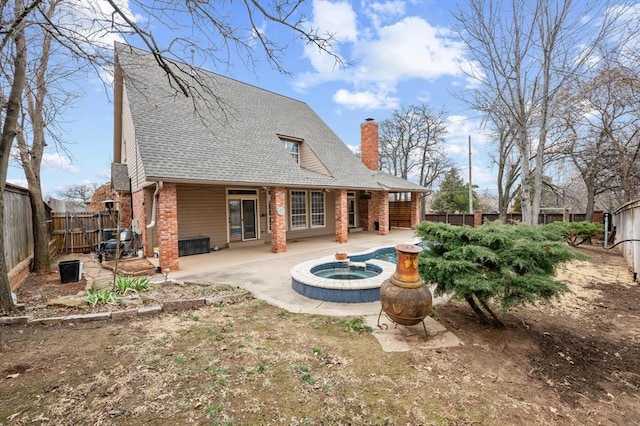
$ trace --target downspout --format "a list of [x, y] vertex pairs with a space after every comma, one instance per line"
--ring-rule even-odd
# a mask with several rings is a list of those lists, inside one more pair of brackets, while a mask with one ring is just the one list
[[129, 179], [129, 188], [130, 196], [131, 216], [131, 223], [133, 223], [134, 218], [135, 220], [134, 213], [134, 207], [133, 209], [134, 203], [132, 187], [132, 181], [130, 177]]
[[145, 226], [147, 229], [155, 227], [156, 221], [157, 199], [159, 194], [162, 189], [163, 185], [163, 181], [159, 181], [157, 182], [156, 183], [156, 187], [155, 191], [153, 195], [153, 202], [152, 213], [151, 222]]

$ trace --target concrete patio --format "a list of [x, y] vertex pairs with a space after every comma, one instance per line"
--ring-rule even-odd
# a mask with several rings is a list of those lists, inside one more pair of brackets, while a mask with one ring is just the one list
[[245, 288], [253, 293], [258, 298], [268, 303], [291, 312], [338, 316], [360, 316], [377, 315], [380, 310], [380, 302], [362, 303], [333, 303], [310, 299], [300, 295], [292, 289], [290, 271], [293, 266], [302, 262], [334, 254], [338, 251], [350, 253], [358, 253], [375, 247], [394, 246], [400, 243], [408, 243], [417, 241], [414, 231], [406, 229], [394, 229], [386, 236], [381, 236], [374, 232], [359, 232], [349, 234], [349, 242], [344, 244], [335, 243], [333, 236], [318, 237], [291, 241], [287, 241], [287, 253], [272, 254], [269, 244], [237, 249], [225, 249], [205, 254], [180, 257], [180, 271], [169, 271], [168, 278], [173, 280], [208, 283], [224, 283]]

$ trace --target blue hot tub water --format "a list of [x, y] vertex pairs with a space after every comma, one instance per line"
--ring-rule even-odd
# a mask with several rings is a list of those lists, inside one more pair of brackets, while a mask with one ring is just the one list
[[316, 266], [310, 269], [311, 273], [319, 277], [340, 280], [353, 280], [370, 278], [380, 274], [383, 270], [381, 268], [375, 265], [368, 264], [364, 266], [358, 266], [350, 265], [345, 262], [331, 262]]
[[[308, 276], [305, 276], [305, 272], [299, 270], [294, 275], [292, 271], [292, 287], [298, 293], [308, 298], [330, 302], [349, 303], [358, 303], [379, 301], [379, 287], [382, 283], [382, 279], [376, 280], [375, 277], [383, 272], [388, 267], [383, 267], [367, 262], [373, 259], [395, 264], [397, 260], [396, 247], [384, 247], [367, 253], [349, 255], [348, 262], [331, 261], [313, 265], [307, 270]], [[318, 283], [317, 279], [325, 280], [324, 284]], [[370, 279], [376, 281], [373, 286]], [[418, 246], [424, 246], [420, 242]]]

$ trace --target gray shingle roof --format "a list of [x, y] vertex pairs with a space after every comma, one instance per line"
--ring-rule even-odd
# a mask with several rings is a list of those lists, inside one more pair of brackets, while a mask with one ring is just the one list
[[129, 192], [130, 188], [128, 172], [126, 164], [112, 163], [111, 168], [111, 185], [114, 191], [120, 191]]
[[[350, 150], [307, 104], [269, 91], [200, 69], [193, 72], [190, 66], [180, 63], [171, 63], [175, 71], [192, 82], [192, 88], [203, 96], [187, 97], [176, 93], [151, 54], [116, 42], [117, 59], [122, 70], [143, 166], [148, 180], [234, 183], [239, 184], [324, 187], [376, 190], [389, 188], [378, 183], [379, 173], [368, 170]], [[303, 139], [331, 173], [327, 176], [300, 167], [288, 154], [278, 134]], [[412, 191], [426, 191], [422, 187], [397, 178], [392, 185], [394, 190]]]

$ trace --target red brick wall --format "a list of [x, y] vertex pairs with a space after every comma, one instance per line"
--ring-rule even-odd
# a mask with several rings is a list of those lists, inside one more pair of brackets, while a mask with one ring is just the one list
[[335, 232], [336, 242], [340, 243], [344, 243], [348, 242], [348, 221], [347, 198], [347, 193], [346, 189], [341, 189], [336, 193], [335, 200]]
[[172, 271], [179, 270], [178, 251], [177, 190], [176, 185], [172, 183], [164, 183], [163, 187], [158, 197], [157, 225], [159, 242], [160, 258], [160, 266], [163, 271], [168, 269]]
[[[286, 192], [284, 187], [276, 187], [271, 190], [270, 208], [271, 224], [271, 248], [272, 252], [277, 253], [286, 252], [286, 202]], [[281, 210], [285, 212], [283, 215], [278, 215], [277, 208], [281, 206]]]
[[373, 231], [375, 228], [374, 223], [377, 219], [377, 206], [375, 198], [375, 194], [371, 193], [368, 198], [360, 199], [359, 205], [360, 221], [362, 227], [364, 231]]
[[127, 192], [116, 192], [116, 198], [120, 212], [120, 226], [123, 228], [131, 228], [131, 195]]
[[389, 232], [389, 191], [383, 191], [374, 193], [374, 197], [376, 200], [377, 214], [378, 212], [379, 232], [377, 232], [381, 235], [387, 235]]
[[133, 211], [134, 217], [138, 222], [141, 233], [141, 240], [144, 245], [143, 249], [146, 256], [153, 256], [152, 248], [147, 242], [147, 231], [146, 227], [147, 221], [145, 205], [145, 191], [142, 189], [138, 191], [133, 193]]
[[474, 211], [474, 227], [480, 227], [483, 223], [483, 214], [482, 210], [476, 210], [478, 211]]
[[411, 207], [411, 227], [415, 226], [421, 222], [420, 217], [421, 203], [420, 203], [422, 195], [421, 193], [413, 192], [411, 194], [410, 209]]
[[378, 124], [372, 119], [366, 119], [368, 120], [361, 124], [361, 160], [364, 165], [371, 170], [379, 171]]

